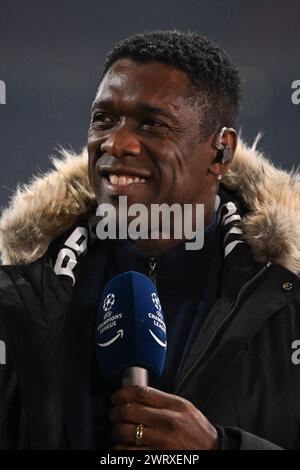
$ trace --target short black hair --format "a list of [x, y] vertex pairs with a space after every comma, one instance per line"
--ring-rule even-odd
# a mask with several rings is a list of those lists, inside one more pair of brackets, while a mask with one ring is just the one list
[[173, 31], [155, 31], [135, 35], [119, 42], [114, 47], [107, 55], [103, 73], [103, 77], [116, 60], [128, 58], [139, 63], [158, 62], [170, 65], [185, 72], [189, 78], [191, 86], [188, 93], [201, 113], [200, 136], [204, 141], [214, 132], [218, 131], [222, 126], [235, 127], [240, 102], [241, 90], [239, 72], [225, 51], [204, 37], [196, 33]]

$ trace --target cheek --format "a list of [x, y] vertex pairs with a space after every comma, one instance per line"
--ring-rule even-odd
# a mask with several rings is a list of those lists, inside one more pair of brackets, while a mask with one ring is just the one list
[[160, 153], [159, 158], [156, 162], [158, 169], [159, 178], [154, 182], [155, 186], [155, 191], [160, 201], [172, 204], [177, 201], [180, 202], [185, 200], [185, 196], [188, 195], [190, 187], [188, 183], [189, 181], [189, 175], [187, 164], [182, 157], [184, 156], [179, 151], [173, 148], [171, 152], [169, 147], [168, 151]]
[[185, 167], [184, 165], [186, 175], [190, 178], [191, 182], [198, 184], [200, 183], [204, 185], [207, 180], [208, 176], [208, 172], [210, 165], [212, 159], [211, 150], [201, 145], [190, 149], [189, 153], [185, 155]]
[[87, 149], [88, 151], [88, 174], [90, 182], [92, 181], [92, 175], [94, 164], [94, 159], [92, 151], [91, 153], [91, 149], [88, 145]]
[[95, 167], [98, 160], [100, 156], [99, 153], [101, 143], [99, 139], [89, 135], [88, 142], [87, 141], [88, 161], [88, 172], [90, 181], [92, 184], [95, 180]]
[[100, 191], [101, 189], [99, 183], [99, 178], [97, 178], [97, 175], [95, 170], [95, 166], [97, 161], [97, 159], [94, 154], [89, 154], [88, 163], [88, 175], [90, 184], [96, 196], [97, 200], [98, 201], [99, 201], [100, 195]]
[[172, 177], [173, 189], [173, 196], [179, 200], [187, 203], [195, 201], [200, 197], [202, 200], [202, 196], [209, 191], [208, 169], [209, 167], [207, 155], [203, 152], [203, 154], [195, 152], [195, 149], [191, 148], [189, 150], [183, 152], [178, 149], [174, 152], [172, 161], [170, 162], [169, 181]]
[[187, 150], [176, 149], [174, 152], [173, 157], [170, 163], [170, 168], [172, 171], [172, 176], [175, 186], [183, 186], [185, 191], [189, 192], [194, 184], [199, 184], [199, 180], [202, 180], [206, 175], [206, 166], [199, 155], [194, 155], [192, 149], [190, 152]]
[[88, 163], [88, 174], [89, 180], [92, 186], [94, 187], [94, 169], [95, 165], [94, 156], [90, 153], [89, 152]]

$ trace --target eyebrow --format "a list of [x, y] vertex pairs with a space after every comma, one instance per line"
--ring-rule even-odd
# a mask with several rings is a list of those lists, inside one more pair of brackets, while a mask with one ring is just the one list
[[[138, 112], [138, 113], [145, 114], [159, 114], [171, 119], [176, 119], [175, 115], [174, 115], [166, 109], [155, 106], [148, 103], [142, 103], [144, 102], [137, 104], [136, 108]], [[111, 100], [97, 100], [92, 104], [91, 111], [92, 112], [100, 108], [105, 108], [109, 107], [114, 108], [114, 106]]]

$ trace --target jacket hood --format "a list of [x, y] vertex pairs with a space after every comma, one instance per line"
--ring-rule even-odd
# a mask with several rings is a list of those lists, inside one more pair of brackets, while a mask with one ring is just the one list
[[[3, 211], [0, 221], [0, 251], [3, 264], [22, 264], [34, 261], [45, 253], [51, 241], [73, 225], [79, 217], [83, 217], [95, 210], [96, 200], [88, 179], [87, 152], [85, 148], [79, 155], [65, 150], [60, 151], [60, 158], [52, 158], [54, 169], [35, 177], [26, 185], [19, 186], [8, 207]], [[256, 149], [258, 138], [250, 148], [240, 139], [231, 169], [221, 181], [225, 188], [235, 192], [248, 208], [247, 214], [243, 219], [241, 224], [245, 239], [250, 246], [255, 259], [259, 262], [270, 262], [277, 263], [298, 275], [300, 274], [300, 172], [287, 172], [277, 168]]]

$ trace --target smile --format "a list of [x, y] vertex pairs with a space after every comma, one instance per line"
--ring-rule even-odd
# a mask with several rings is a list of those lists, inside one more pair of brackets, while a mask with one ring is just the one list
[[144, 189], [147, 185], [148, 179], [144, 178], [140, 176], [136, 176], [125, 174], [121, 174], [109, 173], [111, 174], [102, 175], [104, 187], [104, 189], [108, 194], [112, 195], [132, 195]]
[[121, 186], [125, 186], [140, 183], [145, 183], [146, 181], [145, 179], [140, 177], [127, 175], [122, 175], [111, 174], [107, 175], [107, 177], [108, 181], [113, 185]]

